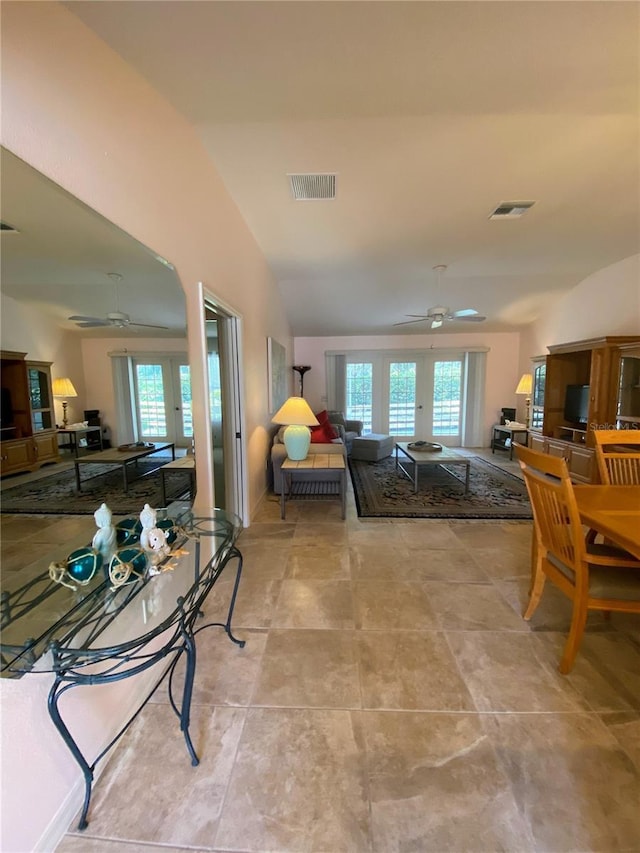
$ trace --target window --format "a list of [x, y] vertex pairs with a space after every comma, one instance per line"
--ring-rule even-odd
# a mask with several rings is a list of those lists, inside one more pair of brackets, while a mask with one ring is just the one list
[[416, 398], [416, 361], [410, 362], [392, 362], [389, 366], [389, 433], [393, 435], [406, 435], [413, 436], [415, 432]]
[[369, 363], [347, 363], [346, 368], [346, 408], [345, 415], [347, 419], [361, 420], [364, 424], [363, 433], [372, 433], [373, 383], [373, 365]]
[[449, 360], [445, 361], [434, 361], [434, 384], [433, 399], [432, 432], [433, 436], [459, 435], [461, 431], [461, 398], [462, 360]]

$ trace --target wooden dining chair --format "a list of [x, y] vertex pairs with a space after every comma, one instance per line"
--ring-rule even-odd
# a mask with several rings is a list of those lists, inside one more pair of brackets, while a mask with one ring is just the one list
[[601, 483], [608, 485], [640, 485], [640, 430], [593, 430], [597, 462]]
[[588, 611], [595, 610], [640, 613], [640, 563], [626, 552], [612, 546], [585, 542], [577, 503], [565, 459], [540, 453], [517, 445], [516, 454], [523, 473], [533, 510], [535, 536], [530, 597], [522, 618], [528, 621], [538, 607], [547, 577], [571, 600], [573, 608], [570, 630], [559, 665], [560, 672], [565, 674], [571, 671], [584, 632]]

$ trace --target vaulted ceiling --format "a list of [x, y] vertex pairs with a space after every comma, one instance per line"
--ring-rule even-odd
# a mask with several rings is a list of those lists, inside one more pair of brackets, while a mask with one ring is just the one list
[[[349, 335], [426, 332], [429, 324], [394, 325], [439, 303], [455, 310], [472, 307], [488, 318], [479, 329], [516, 331], [548, 310], [554, 299], [597, 270], [640, 251], [639, 4], [631, 2], [272, 2], [76, 1], [65, 4], [192, 122], [261, 248], [280, 286], [294, 335]], [[293, 173], [335, 173], [337, 197], [329, 201], [295, 201], [286, 176]], [[506, 201], [536, 202], [522, 218], [489, 220], [493, 208]], [[478, 327], [451, 321], [443, 329], [456, 332]], [[448, 265], [438, 284], [434, 266]]]

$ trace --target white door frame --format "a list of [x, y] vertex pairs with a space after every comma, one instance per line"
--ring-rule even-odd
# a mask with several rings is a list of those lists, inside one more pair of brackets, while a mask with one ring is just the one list
[[[246, 528], [250, 524], [244, 421], [243, 371], [242, 360], [242, 318], [232, 307], [226, 304], [205, 287], [201, 281], [197, 283], [200, 302], [200, 327], [198, 332], [201, 345], [204, 387], [199, 390], [206, 395], [207, 405], [203, 407], [201, 413], [205, 423], [205, 436], [210, 437], [212, 428], [210, 409], [208, 402], [208, 383], [206, 330], [205, 319], [205, 300], [221, 315], [221, 320], [225, 325], [225, 333], [222, 337], [224, 351], [222, 380], [228, 402], [224, 412], [223, 447], [227, 477], [227, 496], [230, 503], [229, 509], [239, 517]], [[203, 455], [209, 472], [213, 472], [213, 454], [210, 440], [196, 441], [196, 472], [200, 467], [200, 459]], [[211, 483], [213, 493], [213, 478], [207, 476], [206, 481]], [[197, 502], [201, 503], [201, 495], [197, 494]], [[194, 434], [197, 429], [194, 422]]]

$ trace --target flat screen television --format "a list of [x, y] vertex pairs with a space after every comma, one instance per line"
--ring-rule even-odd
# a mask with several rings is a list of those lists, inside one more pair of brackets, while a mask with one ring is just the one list
[[589, 385], [569, 384], [566, 389], [564, 408], [564, 420], [573, 424], [587, 424], [588, 420], [589, 398]]

